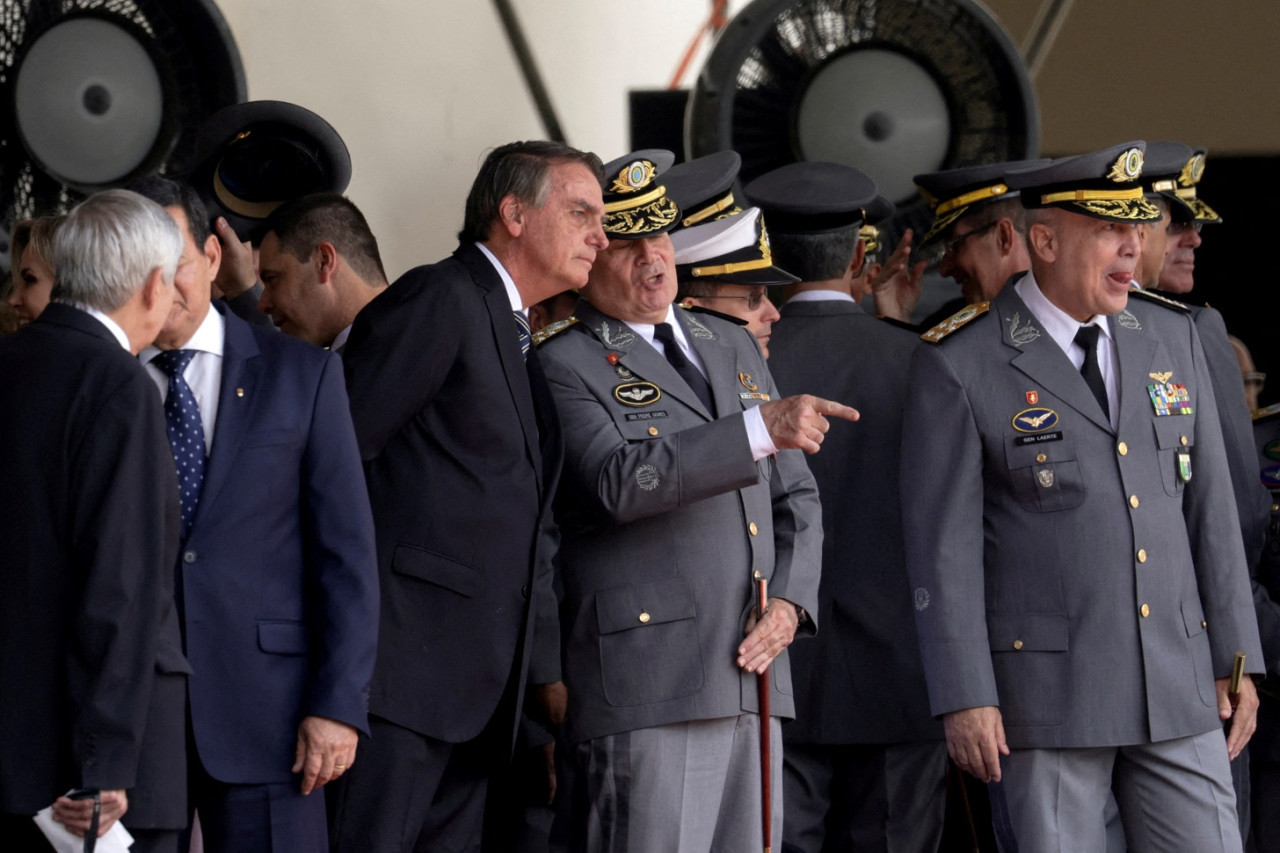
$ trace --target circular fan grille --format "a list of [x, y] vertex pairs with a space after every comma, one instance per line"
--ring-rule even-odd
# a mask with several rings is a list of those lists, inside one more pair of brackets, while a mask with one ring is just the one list
[[743, 183], [787, 163], [810, 159], [830, 160], [861, 168], [901, 209], [899, 224], [921, 205], [909, 177], [920, 172], [1034, 156], [1038, 146], [1038, 116], [1033, 90], [1022, 59], [997, 21], [973, 0], [756, 0], [741, 11], [721, 34], [693, 90], [686, 116], [686, 145], [689, 158], [728, 148], [741, 154]]
[[[0, 251], [0, 266], [7, 266], [7, 241], [12, 222], [32, 216], [65, 211], [94, 187], [72, 187], [47, 172], [23, 145], [15, 111], [16, 84], [25, 56], [40, 35], [73, 17], [86, 16], [117, 23], [143, 42], [165, 83], [162, 125], [150, 153], [139, 167], [140, 171], [182, 172], [194, 165], [195, 131], [211, 112], [246, 99], [246, 85], [240, 57], [228, 27], [212, 0], [0, 0]], [[81, 143], [93, 152], [98, 141], [89, 136]], [[133, 171], [117, 183], [123, 183], [137, 175]]]

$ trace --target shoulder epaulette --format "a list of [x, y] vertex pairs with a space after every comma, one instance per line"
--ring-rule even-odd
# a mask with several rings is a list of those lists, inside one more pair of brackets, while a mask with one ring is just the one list
[[990, 303], [986, 301], [967, 306], [921, 335], [921, 339], [931, 343], [938, 343], [948, 336], [977, 318], [987, 313], [990, 309]]
[[568, 318], [551, 324], [533, 333], [531, 337], [533, 345], [538, 346], [553, 337], [581, 321], [575, 315]]
[[744, 326], [748, 325], [748, 321], [741, 318], [701, 306], [678, 304], [678, 307], [691, 313], [701, 314], [715, 317], [738, 326]]
[[1144, 299], [1184, 313], [1190, 313], [1192, 309], [1188, 305], [1170, 298], [1164, 295], [1154, 291], [1143, 289], [1135, 289], [1130, 291], [1130, 296], [1137, 296]]
[[1276, 403], [1259, 409], [1252, 413], [1252, 420], [1256, 422], [1268, 419], [1275, 416], [1280, 413], [1280, 403]]

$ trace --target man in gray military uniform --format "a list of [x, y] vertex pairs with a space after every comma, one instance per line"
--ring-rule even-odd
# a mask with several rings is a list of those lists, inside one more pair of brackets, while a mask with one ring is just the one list
[[[1166, 851], [1241, 850], [1228, 759], [1244, 747], [1255, 726], [1257, 695], [1249, 678], [1229, 697], [1229, 676], [1236, 653], [1246, 653], [1249, 672], [1261, 672], [1258, 636], [1212, 387], [1194, 323], [1183, 308], [1131, 288], [1139, 247], [1136, 224], [1158, 217], [1139, 184], [1145, 144], [1134, 142], [1008, 175], [1029, 213], [1030, 271], [988, 305], [971, 306], [928, 332], [913, 358], [903, 445], [904, 518], [909, 572], [932, 711], [943, 717], [949, 752], [960, 766], [982, 780], [1005, 782], [992, 791], [997, 830], [1006, 849], [1104, 849], [1103, 808], [1113, 787], [1131, 849]], [[1219, 719], [1233, 719], [1225, 743]]]
[[865, 211], [876, 199], [876, 185], [855, 168], [829, 163], [802, 162], [784, 166], [753, 181], [745, 188], [749, 199], [766, 211], [777, 263], [803, 279], [787, 287], [770, 366], [781, 388], [846, 401], [868, 414], [854, 429], [830, 434], [822, 452], [809, 461], [823, 501], [823, 574], [819, 600], [820, 635], [792, 650], [797, 719], [786, 727], [784, 851], [877, 851], [909, 853], [937, 851], [944, 821], [946, 758], [941, 726], [930, 714], [906, 574], [899, 496], [898, 461], [908, 365], [919, 336], [867, 315], [855, 301], [850, 289], [864, 264], [865, 250], [859, 234]]
[[[653, 161], [634, 155], [605, 166], [607, 249], [598, 254], [574, 318], [544, 331], [539, 353], [563, 423], [566, 459], [556, 511], [563, 538], [558, 558], [564, 585], [565, 675], [570, 697], [569, 736], [578, 746], [589, 851], [746, 850], [760, 845], [762, 820], [757, 675], [765, 670], [770, 679], [773, 799], [772, 845], [781, 844], [780, 719], [793, 713], [786, 647], [796, 633], [813, 633], [822, 535], [816, 489], [798, 449], [815, 453], [830, 425], [823, 415], [856, 419], [855, 410], [815, 397], [779, 398], [754, 336], [726, 321], [673, 308], [676, 283], [669, 230], [679, 213], [660, 185]], [[767, 579], [771, 605], [761, 620], [754, 619], [756, 579]]]

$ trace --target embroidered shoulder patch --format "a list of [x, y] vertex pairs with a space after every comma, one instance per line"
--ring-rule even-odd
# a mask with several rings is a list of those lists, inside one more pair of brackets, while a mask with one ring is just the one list
[[533, 333], [531, 337], [532, 341], [535, 346], [540, 345], [551, 338], [566, 330], [580, 321], [576, 316], [572, 316], [567, 319], [555, 322]]
[[1168, 308], [1186, 313], [1190, 313], [1191, 309], [1188, 305], [1170, 298], [1154, 291], [1142, 289], [1135, 289], [1130, 291], [1129, 295], [1132, 297], [1138, 297], [1150, 302], [1163, 305]]
[[990, 303], [986, 301], [967, 306], [921, 335], [921, 339], [931, 343], [938, 343], [948, 336], [977, 318], [987, 313], [990, 309]]

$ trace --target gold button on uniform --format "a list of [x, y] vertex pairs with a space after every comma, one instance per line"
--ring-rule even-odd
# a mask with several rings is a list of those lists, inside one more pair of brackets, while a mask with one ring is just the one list
[[1023, 647], [1023, 641], [1019, 639], [1013, 642], [1013, 648], [1016, 650], [1021, 650]]
[[1280, 504], [1273, 504], [1271, 507], [1271, 512], [1275, 513], [1276, 512], [1280, 512]]
[[1139, 549], [1137, 553], [1137, 558], [1138, 562], [1143, 563], [1147, 562], [1147, 552], [1143, 549]]
[[1180, 443], [1184, 446], [1188, 445], [1188, 441], [1187, 436], [1183, 435], [1181, 436], [1180, 437]]
[[1207, 621], [1202, 621], [1201, 624], [1202, 629], [1207, 629]]
[[754, 536], [758, 534], [758, 528], [755, 522], [750, 522], [748, 526], [749, 533]]
[[1147, 618], [1150, 614], [1150, 607], [1145, 603], [1141, 605], [1140, 612], [1142, 617]]
[[1140, 504], [1139, 498], [1135, 495], [1131, 495], [1129, 499], [1129, 503], [1132, 508], [1138, 508]]
[[641, 623], [648, 623], [652, 617], [647, 612], [641, 612], [638, 618]]
[[648, 428], [648, 433], [652, 436], [658, 435], [659, 431], [657, 427], [652, 426]]
[[1122, 441], [1118, 443], [1117, 448], [1119, 455], [1124, 456], [1128, 454], [1128, 448], [1125, 442]]
[[1039, 463], [1043, 463], [1047, 461], [1047, 454], [1041, 453], [1036, 456], [1036, 461]]
[[762, 574], [759, 570], [755, 570], [753, 574], [754, 579], [760, 579], [764, 576]]
[[245, 393], [243, 387], [238, 387], [235, 392], [237, 397], [244, 397]]

